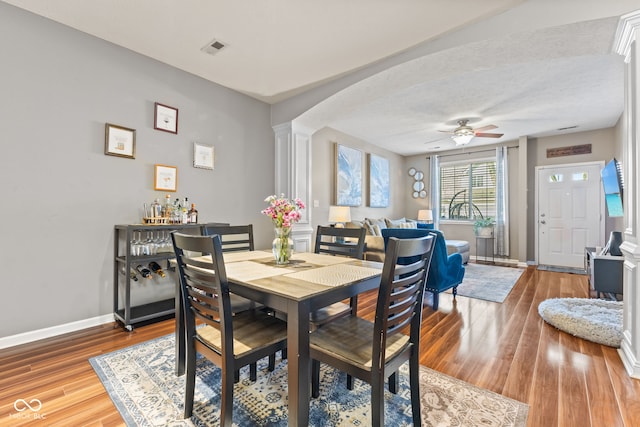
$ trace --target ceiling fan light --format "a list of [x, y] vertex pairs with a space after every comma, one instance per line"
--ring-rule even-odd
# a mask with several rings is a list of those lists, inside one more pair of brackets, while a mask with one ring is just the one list
[[467, 144], [473, 139], [474, 135], [472, 134], [458, 134], [460, 135], [456, 135], [452, 136], [452, 138], [456, 144], [457, 145], [465, 145]]

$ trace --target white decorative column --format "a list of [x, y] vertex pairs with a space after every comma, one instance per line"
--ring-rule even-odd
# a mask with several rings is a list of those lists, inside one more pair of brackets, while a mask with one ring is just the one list
[[623, 161], [624, 191], [624, 213], [625, 231], [624, 242], [621, 248], [625, 258], [623, 282], [623, 339], [619, 353], [623, 363], [629, 375], [635, 378], [640, 378], [640, 275], [640, 243], [638, 233], [638, 212], [640, 212], [640, 198], [637, 193], [640, 188], [640, 175], [636, 172], [640, 166], [640, 160], [638, 146], [640, 130], [640, 61], [638, 53], [638, 40], [640, 33], [640, 10], [621, 16], [616, 36], [614, 48], [615, 52], [625, 57], [625, 107], [622, 119], [624, 151]]
[[294, 250], [298, 252], [308, 252], [312, 250], [312, 237], [313, 231], [311, 224], [311, 131], [293, 122], [289, 122], [273, 126], [275, 134], [275, 195], [283, 194], [290, 198], [300, 198], [307, 208], [301, 211], [302, 217], [301, 221], [294, 225], [291, 234], [294, 244]]

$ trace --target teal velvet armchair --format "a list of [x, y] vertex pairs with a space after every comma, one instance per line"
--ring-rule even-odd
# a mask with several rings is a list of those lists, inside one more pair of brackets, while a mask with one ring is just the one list
[[444, 235], [441, 231], [432, 229], [396, 229], [392, 228], [382, 230], [382, 235], [385, 242], [385, 248], [389, 237], [404, 238], [415, 238], [425, 236], [430, 234], [434, 235], [435, 239], [432, 258], [427, 280], [426, 291], [433, 293], [433, 309], [437, 310], [439, 302], [439, 293], [447, 290], [453, 288], [454, 299], [457, 293], [457, 287], [463, 280], [465, 270], [462, 257], [459, 253], [448, 254]]
[[439, 300], [439, 293], [452, 288], [454, 299], [457, 293], [457, 286], [463, 281], [465, 270], [461, 254], [457, 253], [448, 254], [444, 235], [439, 230], [429, 230], [436, 238], [429, 274], [427, 280], [426, 290], [433, 293], [433, 309], [437, 311]]

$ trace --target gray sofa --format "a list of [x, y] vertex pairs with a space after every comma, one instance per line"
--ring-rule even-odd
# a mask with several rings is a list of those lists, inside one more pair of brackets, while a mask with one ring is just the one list
[[[385, 228], [419, 228], [417, 222], [403, 218], [395, 220], [391, 220], [386, 218], [376, 219], [367, 219], [360, 221], [356, 220], [346, 224], [346, 227], [353, 228], [359, 228], [364, 227], [367, 231], [365, 239], [365, 259], [373, 261], [383, 262], [385, 250], [384, 243], [384, 239], [380, 231]], [[456, 253], [460, 253], [464, 264], [468, 263], [470, 254], [470, 246], [469, 242], [460, 240], [445, 240], [448, 254]]]

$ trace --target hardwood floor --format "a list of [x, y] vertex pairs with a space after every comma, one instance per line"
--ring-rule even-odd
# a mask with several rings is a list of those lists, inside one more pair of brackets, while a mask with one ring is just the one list
[[[568, 426], [593, 427], [640, 426], [640, 380], [631, 379], [626, 373], [616, 349], [591, 343], [561, 332], [543, 322], [537, 312], [537, 305], [545, 299], [555, 297], [587, 297], [586, 276], [540, 271], [528, 268], [503, 304], [461, 297], [454, 300], [450, 294], [441, 294], [439, 311], [424, 307], [421, 363], [439, 371], [530, 405], [528, 427]], [[136, 328], [131, 334], [111, 324], [0, 351], [0, 426], [42, 425], [53, 426], [120, 426], [124, 424], [89, 363], [88, 358], [171, 333], [174, 327], [173, 320]], [[37, 414], [45, 419], [35, 419], [32, 411], [19, 412], [13, 407], [17, 399], [37, 399], [43, 404]], [[359, 297], [359, 315], [371, 318], [375, 309], [374, 294], [370, 293]]]

